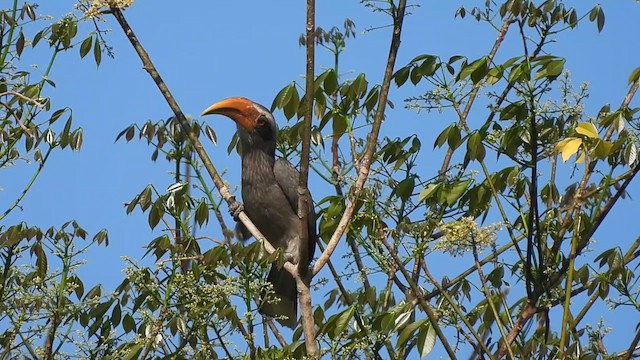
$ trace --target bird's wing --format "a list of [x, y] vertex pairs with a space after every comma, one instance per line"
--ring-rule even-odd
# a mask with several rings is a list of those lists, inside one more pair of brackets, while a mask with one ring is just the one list
[[[295, 169], [291, 163], [283, 159], [276, 159], [274, 166], [274, 173], [276, 181], [282, 190], [290, 204], [293, 210], [297, 215], [298, 205], [298, 190], [299, 172]], [[313, 257], [315, 249], [315, 244], [317, 235], [316, 230], [316, 220], [313, 202], [309, 191], [309, 210], [307, 214], [308, 227], [309, 231], [309, 251], [308, 258], [309, 263]]]

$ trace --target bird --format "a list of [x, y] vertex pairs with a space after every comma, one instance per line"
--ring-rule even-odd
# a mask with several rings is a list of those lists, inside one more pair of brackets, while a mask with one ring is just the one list
[[[306, 277], [314, 254], [317, 236], [316, 227], [316, 218], [312, 200], [309, 191], [309, 207], [306, 213], [308, 235], [304, 244], [300, 232], [300, 220], [298, 216], [298, 192], [299, 172], [288, 160], [275, 157], [278, 128], [273, 115], [267, 108], [245, 97], [230, 97], [215, 103], [204, 110], [201, 116], [216, 114], [225, 116], [236, 122], [242, 163], [241, 190], [244, 211], [255, 226], [275, 248], [283, 251], [285, 259], [297, 265], [299, 276]], [[261, 301], [259, 308], [261, 313], [275, 319], [283, 325], [293, 329], [297, 323], [297, 288], [293, 276], [285, 269], [273, 263], [266, 281], [272, 284], [277, 301], [273, 302]], [[245, 226], [239, 221], [236, 226], [236, 236], [245, 241], [251, 237]]]

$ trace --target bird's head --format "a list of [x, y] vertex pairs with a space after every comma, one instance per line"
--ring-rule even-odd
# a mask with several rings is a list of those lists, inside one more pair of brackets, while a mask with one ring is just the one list
[[275, 151], [275, 145], [277, 133], [277, 126], [273, 116], [267, 108], [248, 99], [243, 97], [231, 97], [220, 101], [212, 105], [203, 111], [201, 115], [205, 115], [218, 114], [226, 116], [234, 121], [237, 125], [238, 133], [243, 149], [262, 149], [274, 155]]

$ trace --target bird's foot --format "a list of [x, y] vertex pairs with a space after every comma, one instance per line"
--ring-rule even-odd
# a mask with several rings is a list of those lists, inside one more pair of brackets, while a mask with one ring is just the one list
[[244, 207], [242, 203], [237, 201], [235, 201], [229, 205], [229, 212], [230, 214], [236, 222], [239, 221], [239, 217], [240, 213], [244, 211]]
[[293, 264], [297, 264], [298, 262], [299, 256], [293, 253], [291, 253], [287, 251], [285, 251], [283, 255], [283, 259]]

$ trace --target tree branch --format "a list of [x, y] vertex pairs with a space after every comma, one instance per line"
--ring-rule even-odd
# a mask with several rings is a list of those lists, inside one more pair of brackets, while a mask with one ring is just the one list
[[[195, 132], [191, 131], [191, 126], [174, 98], [150, 59], [149, 55], [141, 44], [119, 8], [115, 7], [111, 7], [110, 12], [116, 19], [137, 53], [143, 64], [143, 68], [148, 72], [163, 96], [202, 162], [204, 167], [218, 190], [222, 198], [229, 204], [237, 203], [234, 197], [230, 192], [217, 171], [203, 147]], [[238, 216], [239, 220], [243, 223], [248, 231], [254, 236], [256, 240], [262, 243], [267, 253], [271, 254], [276, 251], [266, 238], [259, 231], [243, 211]], [[283, 267], [297, 278], [297, 270], [294, 264], [286, 262]], [[245, 339], [250, 339], [250, 334], [244, 328], [241, 323], [237, 323], [236, 326], [241, 332]], [[255, 353], [250, 341], [251, 353]]]
[[452, 359], [456, 359], [455, 353], [448, 342], [438, 323], [438, 318], [431, 307], [424, 299], [421, 291], [418, 286], [413, 280], [410, 273], [405, 268], [401, 260], [396, 253], [385, 239], [381, 239], [382, 243], [388, 251], [393, 260], [398, 266], [398, 268], [405, 278], [411, 289], [411, 292], [413, 292], [414, 298], [426, 314], [432, 326], [450, 358]]
[[[377, 141], [387, 103], [391, 80], [393, 73], [398, 50], [400, 45], [401, 33], [406, 7], [406, 0], [399, 0], [399, 4], [395, 10], [394, 23], [392, 36], [389, 53], [379, 97], [376, 112], [373, 121], [371, 130], [368, 135], [366, 147], [364, 153], [359, 169], [358, 177], [351, 189], [351, 199], [347, 204], [344, 212], [325, 250], [320, 256], [313, 269], [313, 274], [317, 274], [326, 263], [334, 251], [340, 239], [344, 233], [353, 214], [357, 200], [367, 179], [377, 144]], [[395, 7], [394, 3], [390, 1], [390, 6]]]
[[[191, 130], [191, 126], [174, 98], [151, 61], [148, 54], [141, 44], [119, 8], [111, 7], [111, 13], [116, 19], [137, 53], [143, 64], [143, 68], [149, 73], [177, 119], [202, 162], [204, 167], [214, 183], [221, 196], [228, 204], [232, 204], [236, 202], [235, 197], [232, 195], [220, 176], [203, 147], [196, 134]], [[238, 217], [248, 230], [258, 241], [262, 242], [266, 251], [270, 254], [276, 250], [259, 231], [244, 212], [241, 212]], [[295, 266], [288, 262], [284, 264], [284, 268], [292, 274], [296, 273]]]
[[294, 275], [299, 295], [300, 314], [305, 340], [307, 355], [315, 358], [317, 351], [315, 335], [315, 325], [312, 310], [310, 291], [310, 283], [313, 274], [309, 272], [307, 260], [312, 249], [315, 245], [315, 239], [309, 239], [309, 223], [308, 219], [311, 203], [308, 188], [308, 180], [310, 148], [311, 125], [313, 114], [313, 109], [315, 70], [315, 0], [307, 0], [306, 5], [306, 61], [305, 108], [301, 140], [302, 146], [300, 158], [300, 169], [298, 187], [298, 207], [300, 248], [307, 251], [301, 251], [300, 262], [302, 266], [298, 267], [298, 276]]

